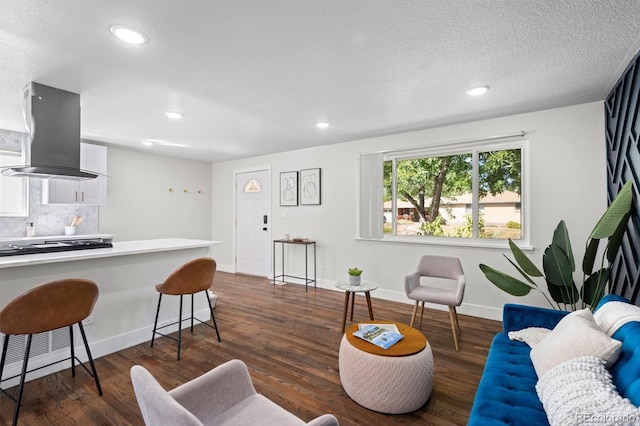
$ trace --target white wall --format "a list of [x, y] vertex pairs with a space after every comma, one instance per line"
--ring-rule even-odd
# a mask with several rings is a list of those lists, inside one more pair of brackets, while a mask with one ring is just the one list
[[168, 157], [146, 152], [132, 150], [108, 145], [108, 197], [107, 205], [100, 208], [100, 233], [115, 234], [116, 241], [175, 237], [201, 239], [211, 239], [211, 203], [212, 198], [211, 167], [210, 163]]
[[[408, 133], [399, 134], [242, 160], [214, 164], [212, 177], [213, 193], [213, 239], [223, 241], [212, 250], [220, 269], [234, 271], [234, 204], [233, 186], [234, 170], [268, 164], [272, 167], [273, 207], [273, 238], [286, 234], [308, 237], [318, 241], [318, 274], [321, 287], [333, 288], [335, 281], [344, 279], [347, 267], [356, 266], [363, 268], [365, 278], [377, 282], [380, 287], [371, 296], [407, 302], [403, 286], [403, 276], [414, 269], [420, 254], [452, 255], [460, 257], [467, 276], [467, 287], [464, 302], [458, 312], [501, 320], [501, 308], [505, 302], [523, 303], [548, 307], [546, 300], [538, 294], [516, 299], [503, 293], [486, 280], [477, 265], [483, 263], [518, 274], [503, 257], [508, 250], [368, 241], [356, 240], [358, 153], [444, 143], [525, 131], [530, 142], [530, 157], [531, 245], [536, 249], [532, 253], [535, 263], [541, 266], [542, 253], [551, 240], [553, 231], [561, 218], [566, 221], [572, 240], [577, 265], [581, 264], [586, 238], [607, 206], [606, 193], [604, 115], [602, 102], [586, 104]], [[279, 172], [322, 167], [322, 205], [316, 206], [280, 207], [278, 199]], [[289, 254], [293, 262], [298, 264], [298, 274], [303, 264], [303, 251], [293, 248]], [[582, 275], [576, 272], [575, 280], [581, 283]], [[286, 219], [277, 219], [286, 214]]]

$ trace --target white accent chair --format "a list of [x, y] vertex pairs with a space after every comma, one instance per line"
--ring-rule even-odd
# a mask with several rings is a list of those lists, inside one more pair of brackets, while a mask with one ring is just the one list
[[135, 364], [131, 369], [131, 377], [136, 397], [146, 425], [151, 426], [170, 425], [175, 426], [228, 425], [232, 426], [243, 425], [265, 425], [282, 426], [293, 425], [338, 426], [338, 421], [333, 415], [325, 414], [307, 423], [256, 392], [245, 364], [239, 360], [231, 360], [198, 377], [167, 392], [144, 367]]
[[[419, 327], [421, 326], [425, 302], [444, 305], [448, 305], [455, 348], [458, 352], [458, 336], [460, 332], [456, 308], [461, 305], [464, 296], [465, 284], [465, 277], [460, 260], [457, 257], [422, 255], [416, 270], [405, 276], [405, 291], [408, 298], [416, 301], [411, 319], [410, 325], [413, 327], [419, 303], [422, 304]], [[449, 286], [443, 285], [436, 286], [428, 284], [430, 278], [439, 279]]]

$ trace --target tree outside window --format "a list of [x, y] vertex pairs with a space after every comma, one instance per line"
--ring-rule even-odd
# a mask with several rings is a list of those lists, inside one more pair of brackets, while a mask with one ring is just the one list
[[492, 150], [475, 150], [443, 156], [424, 156], [409, 158], [388, 158], [384, 163], [384, 234], [489, 239], [522, 239], [521, 189], [522, 185], [522, 148]]

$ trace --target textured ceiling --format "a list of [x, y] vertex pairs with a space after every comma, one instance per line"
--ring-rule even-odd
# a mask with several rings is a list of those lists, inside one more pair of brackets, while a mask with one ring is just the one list
[[[603, 100], [640, 47], [640, 0], [549, 0], [527, 1], [487, 0], [232, 0], [119, 0], [2, 0], [0, 18], [0, 129], [22, 130], [22, 90], [30, 80], [82, 94], [82, 138], [215, 162], [549, 108]], [[151, 41], [143, 46], [124, 45], [109, 33], [110, 24], [128, 24], [146, 31]], [[463, 91], [474, 85], [490, 85], [491, 91], [479, 98], [468, 97]], [[153, 140], [188, 146], [142, 148], [142, 140]], [[168, 120], [163, 112], [176, 109], [185, 115], [181, 121]], [[326, 131], [315, 128], [316, 121], [327, 121], [332, 124]]]

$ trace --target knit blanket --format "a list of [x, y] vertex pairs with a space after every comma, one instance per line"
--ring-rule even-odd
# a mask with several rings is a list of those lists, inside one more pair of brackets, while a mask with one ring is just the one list
[[604, 361], [591, 355], [572, 359], [558, 365], [542, 376], [536, 386], [536, 390], [546, 412], [551, 426], [598, 425], [604, 424], [613, 425], [638, 425], [640, 421], [640, 410], [627, 399], [619, 395], [609, 373], [604, 366]]
[[594, 314], [594, 318], [598, 326], [606, 333], [611, 336], [621, 327], [627, 323], [633, 321], [640, 321], [640, 306], [633, 305], [628, 303], [617, 301], [612, 301], [602, 305]]

